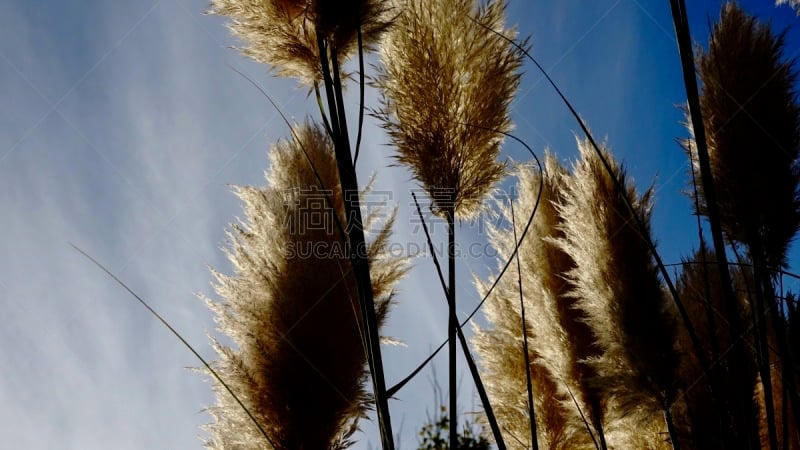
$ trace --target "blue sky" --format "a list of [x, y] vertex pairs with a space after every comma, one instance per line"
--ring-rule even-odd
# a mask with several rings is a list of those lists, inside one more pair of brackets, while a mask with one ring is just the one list
[[[214, 329], [211, 314], [193, 293], [211, 293], [208, 265], [229, 273], [222, 251], [225, 227], [241, 213], [228, 184], [262, 185], [269, 144], [288, 134], [285, 126], [265, 99], [229, 67], [236, 67], [264, 86], [288, 116], [301, 120], [316, 107], [293, 82], [270, 77], [266, 68], [239, 57], [221, 17], [204, 16], [205, 1], [165, 0], [137, 2], [9, 0], [0, 5], [0, 107], [0, 303], [5, 321], [0, 329], [0, 440], [14, 449], [179, 449], [200, 447], [198, 426], [210, 419], [201, 409], [214, 401], [204, 378], [184, 368], [198, 365], [189, 352], [126, 293], [68, 246], [73, 242], [107, 265], [167, 318], [205, 357], [214, 358], [205, 333]], [[521, 35], [532, 35], [533, 53], [549, 71], [599, 138], [605, 137], [618, 158], [623, 160], [642, 188], [656, 180], [655, 234], [666, 262], [678, 262], [697, 242], [685, 189], [687, 161], [674, 139], [685, 136], [677, 106], [685, 100], [668, 1], [614, 0], [539, 2], [509, 0], [509, 22], [518, 24]], [[444, 338], [446, 315], [429, 260], [417, 260], [399, 295], [387, 332], [409, 346], [385, 350], [389, 384], [399, 379]], [[514, 104], [515, 133], [541, 155], [547, 146], [565, 160], [575, 156], [574, 134], [579, 128], [533, 66], [526, 64], [520, 94]], [[362, 179], [378, 169], [378, 189], [392, 191], [400, 210], [396, 230], [397, 242], [423, 242], [411, 230], [408, 172], [388, 167], [391, 150], [384, 135], [372, 126], [366, 130], [361, 167]], [[404, 449], [415, 447], [417, 430], [434, 407], [429, 370], [404, 389], [392, 404], [394, 426]], [[779, 30], [789, 25], [789, 54], [800, 52], [798, 20], [791, 9], [756, 0], [741, 2], [745, 9], [773, 21]], [[460, 259], [460, 314], [465, 315], [477, 301], [469, 273], [485, 274], [497, 264], [488, 258]], [[716, 19], [721, 1], [688, 1], [695, 41], [706, 42], [707, 22]], [[374, 424], [366, 421], [360, 449], [376, 444]], [[465, 411], [475, 406], [467, 376], [461, 396]], [[475, 229], [466, 227], [459, 238], [464, 242], [484, 242]], [[525, 151], [509, 142], [503, 154], [524, 161]], [[437, 359], [440, 382], [444, 382], [444, 363]]]

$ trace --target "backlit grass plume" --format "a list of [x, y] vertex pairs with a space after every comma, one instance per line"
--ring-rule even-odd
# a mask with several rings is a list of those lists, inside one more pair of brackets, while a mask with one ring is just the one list
[[[484, 199], [504, 173], [504, 167], [497, 159], [504, 136], [510, 129], [509, 105], [519, 83], [520, 56], [508, 41], [491, 30], [497, 30], [511, 38], [515, 33], [504, 29], [504, 0], [497, 0], [484, 7], [479, 6], [477, 0], [397, 0], [399, 14], [381, 45], [382, 61], [375, 84], [381, 91], [383, 104], [377, 113], [397, 150], [396, 160], [407, 167], [429, 195], [432, 211], [445, 219], [448, 226], [448, 345], [449, 363], [448, 378], [451, 414], [450, 447], [457, 447], [457, 365], [456, 352], [457, 316], [455, 254], [455, 220], [472, 217], [480, 208]], [[501, 430], [489, 419], [498, 446], [503, 446]], [[474, 371], [473, 380], [479, 388], [482, 382]], [[482, 396], [485, 410], [491, 409], [486, 396]], [[470, 352], [464, 344], [463, 351]]]
[[322, 79], [318, 39], [318, 34], [330, 48], [336, 49], [341, 60], [357, 49], [359, 26], [363, 43], [370, 46], [388, 28], [390, 12], [386, 1], [378, 0], [211, 0], [211, 13], [230, 17], [232, 21], [229, 26], [235, 36], [241, 39], [246, 44], [241, 50], [244, 55], [271, 66], [279, 75], [296, 78], [310, 85]]
[[[556, 230], [557, 219], [554, 204], [558, 199], [564, 170], [551, 154], [547, 156], [544, 178], [544, 190], [528, 235], [519, 248], [520, 272], [515, 263], [509, 267], [487, 301], [484, 311], [490, 327], [477, 330], [473, 339], [484, 369], [483, 376], [501, 427], [514, 438], [508, 440], [510, 448], [528, 448], [530, 425], [527, 410], [526, 381], [519, 282], [521, 276], [526, 323], [529, 345], [528, 349], [533, 390], [539, 448], [574, 448], [582, 436], [586, 444], [590, 442], [588, 432], [581, 433], [580, 419], [570, 399], [570, 390], [566, 385], [573, 361], [572, 339], [561, 324], [558, 307], [564, 304], [560, 296], [566, 291], [566, 283], [561, 275], [573, 266], [572, 261], [556, 247], [546, 241]], [[502, 205], [501, 212], [506, 224], [516, 226], [516, 235], [520, 236], [537, 200], [542, 175], [523, 165], [516, 169], [518, 198], [515, 202], [513, 213], [509, 205]], [[510, 255], [516, 244], [513, 229], [489, 226], [490, 241], [500, 254]], [[478, 290], [483, 293], [488, 290], [490, 283], [478, 280]]]
[[[590, 360], [597, 373], [596, 386], [607, 401], [613, 401], [614, 417], [625, 420], [618, 425], [628, 429], [631, 420], [640, 427], [651, 424], [668, 412], [674, 398], [678, 356], [674, 347], [674, 320], [668, 307], [671, 303], [666, 297], [651, 253], [645, 240], [625, 204], [622, 195], [627, 195], [649, 234], [652, 189], [639, 196], [623, 170], [606, 150], [602, 149], [613, 173], [608, 173], [599, 156], [587, 141], [578, 141], [581, 159], [577, 162], [569, 179], [560, 211], [564, 236], [555, 241], [576, 265], [567, 275], [576, 306], [584, 315], [602, 355]], [[622, 448], [634, 448], [629, 441], [614, 442], [609, 429], [609, 445]], [[613, 176], [627, 189], [624, 194], [617, 191]], [[624, 440], [636, 435], [621, 433]]]
[[[769, 26], [758, 22], [743, 11], [733, 2], [723, 8], [719, 22], [714, 26], [708, 51], [698, 56], [698, 68], [702, 85], [701, 108], [706, 126], [712, 174], [717, 192], [723, 230], [730, 241], [746, 245], [750, 251], [759, 252], [754, 257], [765, 258], [768, 265], [775, 268], [785, 265], [786, 250], [800, 223], [800, 203], [797, 190], [800, 174], [796, 162], [800, 148], [800, 109], [794, 88], [798, 76], [790, 61], [783, 59], [784, 34], [774, 35]], [[701, 210], [706, 201], [700, 189]]]
[[[343, 201], [330, 139], [320, 127], [307, 124], [294, 129], [294, 138], [278, 143], [271, 151], [266, 187], [237, 187], [236, 192], [243, 202], [245, 218], [232, 226], [229, 236], [231, 247], [227, 252], [234, 269], [234, 275], [216, 274], [215, 290], [221, 302], [207, 301], [216, 314], [219, 329], [232, 343], [213, 341], [220, 357], [213, 367], [231, 387], [281, 450], [344, 448], [357, 420], [365, 414], [368, 397], [364, 390], [366, 356], [361, 337], [363, 329], [356, 292], [356, 284], [334, 215], [344, 224]], [[260, 449], [268, 447], [263, 437], [244, 411], [220, 385], [215, 383], [217, 404], [209, 409], [215, 421], [205, 427], [210, 435], [206, 446], [215, 449]], [[385, 319], [394, 284], [405, 272], [404, 261], [390, 258], [384, 252], [394, 216], [393, 212], [378, 228], [369, 246], [370, 269], [377, 316], [381, 322]], [[366, 222], [375, 222], [381, 212], [376, 209]], [[324, 186], [320, 186], [307, 158], [312, 162]]]
[[[775, 271], [785, 266], [788, 246], [800, 227], [800, 198], [798, 194], [800, 171], [797, 160], [800, 149], [800, 110], [794, 85], [799, 77], [791, 61], [784, 58], [784, 34], [774, 34], [769, 26], [748, 15], [733, 2], [723, 7], [718, 23], [713, 27], [707, 52], [699, 54], [697, 64], [703, 88], [700, 103], [706, 129], [711, 173], [720, 209], [720, 225], [730, 244], [745, 247], [754, 271], [752, 304], [756, 351], [770, 448], [777, 449], [780, 440], [779, 415], [788, 415], [774, 407], [783, 393], [773, 391], [773, 385], [782, 386], [782, 382], [772, 382], [772, 364], [788, 357], [787, 342], [780, 329], [773, 325], [782, 322], [772, 283]], [[794, 409], [800, 409], [800, 401], [789, 371], [778, 375], [787, 382]], [[704, 212], [706, 201], [704, 189], [699, 189], [700, 211]], [[770, 342], [775, 339], [776, 351], [770, 350]]]
[[397, 160], [410, 168], [431, 198], [434, 211], [443, 215], [446, 209], [454, 208], [456, 217], [467, 218], [477, 211], [486, 195], [503, 174], [503, 166], [496, 160], [503, 138], [502, 132], [510, 131], [509, 105], [519, 83], [520, 57], [506, 40], [480, 25], [496, 30], [511, 38], [516, 32], [504, 28], [504, 0], [497, 0], [484, 7], [479, 7], [476, 0], [401, 0], [400, 13], [382, 45], [382, 66], [376, 81], [383, 94], [383, 106], [379, 113], [397, 151]]
[[[589, 379], [594, 376], [594, 370], [585, 360], [598, 354], [591, 331], [580, 312], [575, 307], [575, 299], [567, 296], [570, 287], [565, 278], [566, 273], [575, 268], [575, 262], [551, 240], [563, 237], [558, 209], [562, 202], [567, 173], [552, 154], [547, 154], [543, 176], [523, 166], [517, 170], [519, 196], [514, 205], [516, 235], [520, 236], [527, 219], [536, 204], [541, 180], [544, 186], [529, 233], [519, 248], [523, 294], [530, 344], [531, 359], [534, 363], [530, 370], [537, 381], [534, 386], [536, 402], [537, 428], [543, 448], [574, 448], [591, 444], [591, 438], [580, 417], [581, 411], [593, 428], [592, 433], [602, 436], [602, 406], [596, 390], [589, 385]], [[498, 406], [504, 426], [525, 436], [529, 433], [524, 414], [524, 396], [515, 391], [525, 391], [521, 336], [522, 334], [517, 265], [511, 264], [485, 307], [486, 317], [492, 328], [481, 331], [475, 341], [485, 367], [487, 384]], [[511, 255], [515, 245], [514, 233], [508, 229], [491, 227], [489, 233], [492, 244], [502, 255]], [[512, 210], [506, 205], [501, 211], [506, 223], [512, 223]], [[484, 291], [489, 287], [479, 282], [479, 290]]]
[[[522, 327], [517, 314], [510, 314], [518, 300], [518, 294], [512, 291], [500, 293], [486, 307], [486, 313], [492, 324], [492, 328], [476, 330], [473, 340], [482, 363], [482, 378], [493, 404], [495, 414], [499, 424], [504, 431], [508, 449], [530, 449], [530, 431], [525, 378], [525, 362], [522, 350]], [[558, 383], [542, 365], [536, 350], [529, 350], [531, 376], [533, 385], [539, 448], [556, 449], [575, 448], [576, 425], [573, 409], [568, 406], [569, 398], [559, 392]], [[530, 342], [537, 341], [534, 332], [529, 326], [528, 331]], [[587, 433], [585, 443], [590, 443]]]
[[[523, 438], [529, 427], [525, 411], [521, 313], [517, 276], [521, 282], [530, 342], [531, 367], [536, 391], [537, 429], [544, 448], [671, 448], [668, 431], [674, 440], [679, 437], [670, 411], [677, 393], [678, 352], [672, 305], [664, 291], [651, 253], [614, 183], [615, 176], [626, 189], [625, 193], [645, 226], [649, 224], [652, 190], [639, 197], [622, 169], [604, 149], [612, 171], [610, 175], [589, 142], [579, 141], [580, 158], [571, 175], [548, 154], [544, 176], [520, 168], [515, 222], [520, 232], [537, 199], [540, 176], [545, 177], [541, 199], [528, 236], [519, 246], [520, 274], [512, 263], [491, 296], [485, 311], [491, 328], [480, 330], [474, 341], [482, 358], [487, 388], [496, 399], [498, 415], [504, 428]], [[502, 228], [490, 228], [490, 240], [501, 254], [510, 254], [515, 245], [512, 232]], [[503, 208], [502, 215], [511, 223], [511, 209]], [[485, 283], [479, 283], [479, 289], [487, 290]]]

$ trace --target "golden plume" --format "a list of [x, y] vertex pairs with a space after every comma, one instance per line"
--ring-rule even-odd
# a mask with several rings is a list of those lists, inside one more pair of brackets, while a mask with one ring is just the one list
[[[622, 195], [628, 196], [637, 214], [649, 233], [652, 189], [639, 196], [624, 171], [605, 148], [601, 150], [610, 167], [611, 174], [588, 141], [579, 140], [578, 145], [581, 157], [568, 180], [563, 204], [560, 208], [564, 236], [555, 240], [576, 266], [566, 275], [572, 287], [569, 295], [574, 297], [593, 333], [601, 355], [590, 360], [597, 373], [594, 383], [606, 401], [613, 403], [606, 411], [609, 446], [633, 449], [630, 433], [617, 431], [652, 426], [660, 421], [661, 431], [666, 432], [662, 416], [674, 399], [678, 357], [674, 347], [674, 318], [669, 309], [670, 301], [665, 297], [652, 254], [624, 201]], [[625, 189], [624, 194], [616, 189], [615, 177]]]
[[359, 28], [364, 46], [370, 47], [389, 26], [391, 12], [386, 1], [376, 0], [211, 0], [210, 13], [231, 17], [229, 27], [234, 35], [246, 44], [240, 50], [244, 55], [270, 66], [281, 76], [297, 78], [301, 82], [310, 86], [322, 79], [318, 37], [322, 38], [329, 47], [336, 49], [341, 62], [351, 53], [357, 49]]
[[483, 200], [503, 174], [505, 168], [496, 160], [503, 138], [502, 132], [510, 131], [509, 105], [518, 86], [521, 59], [510, 43], [490, 30], [497, 30], [512, 39], [516, 32], [503, 28], [505, 1], [497, 0], [479, 9], [475, 0], [407, 0], [402, 2], [401, 12], [381, 46], [383, 64], [375, 84], [382, 90], [383, 108], [377, 112], [397, 149], [397, 160], [408, 167], [427, 192], [437, 214], [454, 207], [456, 218], [466, 218], [477, 212]]
[[[320, 127], [308, 124], [294, 128], [294, 139], [280, 142], [270, 152], [270, 167], [266, 174], [267, 187], [237, 187], [236, 192], [244, 204], [245, 219], [233, 225], [229, 234], [231, 248], [226, 250], [235, 275], [216, 274], [215, 290], [221, 301], [206, 300], [215, 313], [219, 331], [230, 339], [232, 346], [213, 340], [220, 357], [213, 367], [229, 385], [280, 449], [345, 448], [357, 420], [364, 415], [368, 404], [363, 384], [367, 376], [365, 352], [362, 343], [363, 324], [359, 312], [355, 281], [336, 220], [345, 225], [342, 192], [338, 185], [337, 168], [330, 140]], [[204, 428], [211, 434], [206, 446], [215, 449], [254, 449], [267, 448], [263, 437], [244, 411], [220, 384], [216, 383], [217, 405], [208, 408], [215, 421]], [[385, 252], [394, 216], [391, 212], [378, 229], [368, 248], [373, 291], [379, 322], [385, 319], [394, 285], [406, 270], [404, 260], [390, 258]], [[308, 160], [312, 162], [324, 187], [320, 184]], [[383, 213], [376, 208], [372, 215]]]
[[[524, 441], [530, 435], [529, 422], [526, 413], [522, 318], [518, 280], [521, 276], [531, 365], [537, 430], [542, 448], [591, 448], [591, 438], [580, 417], [581, 411], [593, 426], [601, 423], [602, 409], [587, 382], [594, 370], [583, 361], [597, 352], [591, 332], [574, 306], [574, 300], [565, 296], [570, 287], [563, 276], [575, 266], [573, 260], [550, 241], [562, 235], [557, 207], [563, 200], [564, 178], [569, 176], [553, 155], [548, 152], [543, 175], [521, 165], [515, 171], [518, 195], [513, 210], [507, 205], [502, 205], [500, 211], [505, 223], [516, 225], [516, 237], [521, 236], [526, 223], [536, 204], [542, 183], [542, 194], [529, 231], [519, 248], [520, 272], [515, 264], [510, 265], [487, 302], [484, 311], [491, 327], [477, 331], [474, 341], [482, 361], [487, 388], [496, 405], [498, 418], [503, 428]], [[501, 255], [511, 255], [516, 244], [513, 230], [490, 225], [488, 232], [491, 243]], [[485, 292], [489, 286], [486, 281], [477, 280], [479, 291]], [[508, 440], [512, 446], [516, 440]]]

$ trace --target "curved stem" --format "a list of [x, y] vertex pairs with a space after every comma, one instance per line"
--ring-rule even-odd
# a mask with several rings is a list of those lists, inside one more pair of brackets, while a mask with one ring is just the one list
[[359, 74], [359, 108], [358, 125], [353, 164], [355, 167], [359, 156], [362, 138], [362, 134], [364, 115], [365, 80], [363, 46], [363, 38], [360, 24], [357, 30], [358, 48]]
[[[533, 209], [519, 238], [511, 254], [491, 285], [478, 304], [460, 325], [462, 328], [477, 313], [496, 287], [512, 262], [522, 242], [525, 238], [540, 204], [543, 184], [543, 178], [540, 180], [539, 193]], [[395, 394], [401, 389], [411, 380], [448, 344], [449, 340], [445, 340], [421, 363], [408, 375], [388, 390], [390, 396]], [[531, 148], [523, 141], [517, 137], [511, 134], [497, 130], [493, 130], [520, 143], [530, 154], [536, 163], [541, 173], [543, 170], [541, 162]], [[478, 128], [488, 129], [488, 128], [472, 125]]]

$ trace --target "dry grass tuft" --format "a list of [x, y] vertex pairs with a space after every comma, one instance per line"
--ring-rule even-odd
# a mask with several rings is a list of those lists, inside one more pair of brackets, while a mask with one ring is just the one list
[[374, 44], [389, 25], [391, 12], [386, 1], [373, 0], [211, 0], [210, 13], [231, 17], [229, 27], [235, 36], [247, 44], [240, 49], [243, 54], [255, 60], [266, 64], [275, 69], [278, 75], [296, 78], [305, 84], [311, 85], [323, 79], [317, 36], [322, 37], [329, 47], [337, 50], [340, 62], [357, 49], [358, 42], [357, 37], [360, 25], [364, 45]]
[[602, 149], [613, 173], [608, 173], [597, 154], [587, 141], [578, 141], [581, 158], [577, 163], [566, 187], [564, 203], [559, 209], [562, 217], [564, 237], [555, 241], [574, 260], [576, 267], [566, 275], [572, 286], [569, 295], [574, 297], [593, 333], [601, 355], [589, 360], [598, 373], [593, 383], [607, 402], [614, 402], [607, 413], [607, 423], [618, 422], [607, 427], [610, 445], [631, 448], [632, 442], [615, 442], [614, 436], [619, 434], [621, 439], [631, 437], [630, 433], [618, 433], [614, 430], [650, 426], [660, 420], [664, 432], [662, 413], [674, 400], [678, 356], [674, 346], [674, 320], [650, 251], [615, 185], [613, 176], [620, 181], [642, 222], [649, 228], [652, 189], [639, 196], [624, 171], [606, 150]]
[[[572, 397], [576, 398], [581, 409], [593, 423], [602, 414], [597, 400], [587, 385], [587, 376], [591, 376], [592, 370], [582, 359], [596, 352], [591, 334], [578, 311], [574, 309], [574, 300], [564, 296], [570, 288], [563, 275], [575, 266], [570, 257], [549, 241], [562, 235], [557, 207], [563, 200], [564, 178], [569, 176], [552, 154], [547, 154], [543, 176], [522, 165], [516, 169], [518, 199], [514, 206], [516, 233], [519, 237], [537, 201], [540, 181], [544, 181], [541, 199], [527, 236], [520, 246], [519, 252], [527, 325], [538, 434], [541, 448], [579, 448], [591, 446], [591, 439], [584, 426]], [[524, 441], [530, 434], [526, 411], [525, 374], [522, 340], [522, 318], [517, 280], [519, 275], [516, 265], [511, 264], [486, 304], [484, 311], [491, 328], [478, 331], [474, 340], [485, 369], [487, 388], [496, 405], [498, 418], [502, 427]], [[514, 234], [509, 228], [490, 227], [490, 241], [500, 254], [510, 255], [515, 247]], [[512, 224], [512, 212], [508, 205], [501, 205], [501, 213], [506, 223]], [[485, 292], [488, 288], [485, 282], [478, 281], [479, 290]], [[512, 448], [516, 440], [509, 439]]]
[[[545, 448], [594, 448], [593, 437], [610, 448], [670, 448], [663, 416], [676, 397], [679, 355], [675, 346], [674, 316], [664, 292], [650, 251], [629, 213], [612, 177], [619, 178], [642, 221], [649, 225], [651, 190], [639, 197], [621, 167], [603, 150], [612, 170], [610, 175], [588, 142], [579, 141], [581, 158], [571, 175], [548, 154], [543, 176], [521, 167], [518, 171], [519, 200], [514, 221], [521, 229], [536, 202], [541, 177], [545, 177], [542, 196], [528, 236], [519, 248], [525, 306], [531, 345], [532, 372], [536, 385], [537, 429]], [[527, 436], [528, 430], [524, 396], [524, 369], [521, 340], [522, 329], [516, 268], [512, 264], [486, 304], [486, 315], [493, 328], [478, 331], [475, 342], [484, 364], [488, 391], [497, 399], [498, 415], [504, 427], [516, 435]], [[491, 242], [501, 253], [510, 254], [514, 247], [513, 232], [494, 227], [490, 231]], [[501, 209], [504, 218], [511, 223], [511, 209]], [[488, 286], [479, 282], [479, 290]]]
[[[302, 149], [307, 152], [327, 189], [340, 221], [344, 223], [343, 202], [330, 140], [322, 129], [312, 124], [295, 128], [296, 139], [281, 142], [272, 149], [266, 187], [237, 187], [236, 192], [244, 203], [245, 219], [232, 226], [228, 256], [234, 268], [234, 275], [215, 274], [217, 281], [215, 289], [221, 301], [206, 300], [217, 315], [218, 330], [232, 341], [232, 347], [215, 340], [215, 347], [221, 358], [213, 366], [238, 395], [281, 449], [322, 448], [345, 448], [358, 419], [366, 413], [368, 396], [364, 389], [366, 359], [361, 336], [363, 326], [359, 312], [355, 281], [349, 261], [345, 258], [339, 231], [332, 222], [334, 212], [327, 204]], [[219, 385], [214, 385], [218, 403], [209, 409], [215, 421], [205, 427], [210, 434], [206, 447], [216, 449], [265, 448], [263, 438], [244, 412]], [[385, 319], [394, 285], [405, 272], [405, 261], [389, 258], [384, 252], [394, 216], [393, 212], [379, 227], [369, 246], [370, 268], [378, 318], [381, 323]], [[311, 254], [308, 246], [313, 244], [317, 250]]]
[[[785, 267], [787, 247], [800, 226], [800, 201], [797, 188], [800, 178], [800, 168], [796, 163], [800, 149], [800, 108], [794, 88], [798, 76], [790, 61], [783, 61], [784, 34], [774, 35], [769, 26], [749, 16], [733, 2], [723, 8], [719, 22], [714, 26], [707, 53], [701, 53], [698, 58], [698, 68], [703, 87], [701, 106], [706, 128], [712, 175], [716, 188], [723, 231], [731, 242], [743, 244], [760, 253], [753, 258], [763, 258], [771, 268]], [[700, 189], [701, 211], [705, 209], [705, 197]]]
[[504, 28], [504, 0], [497, 0], [479, 9], [475, 0], [406, 0], [401, 2], [400, 13], [382, 45], [382, 65], [376, 83], [383, 93], [383, 108], [378, 112], [398, 152], [397, 161], [410, 167], [415, 177], [426, 190], [432, 201], [434, 212], [441, 213], [448, 208], [455, 208], [456, 217], [467, 218], [476, 213], [485, 197], [504, 173], [504, 167], [496, 160], [503, 138], [502, 132], [510, 131], [509, 105], [518, 86], [521, 59], [508, 42], [472, 20], [514, 38], [515, 32]]

